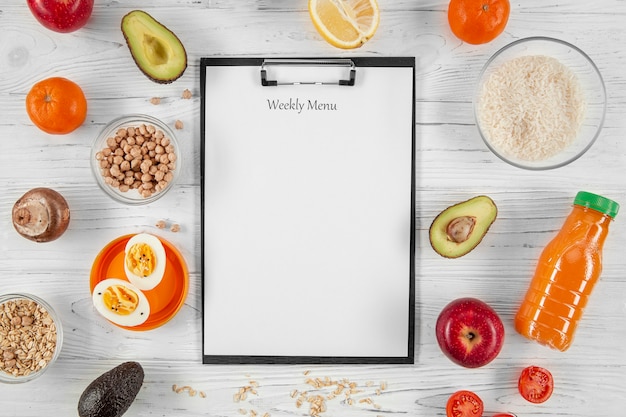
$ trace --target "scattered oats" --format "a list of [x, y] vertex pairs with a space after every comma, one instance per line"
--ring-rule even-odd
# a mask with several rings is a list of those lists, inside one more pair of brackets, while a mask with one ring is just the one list
[[239, 414], [243, 415], [247, 414], [247, 410], [242, 408], [241, 408], [238, 410]]
[[182, 94], [182, 98], [185, 99], [190, 99], [192, 97], [192, 93], [189, 89], [185, 89]]
[[[186, 391], [190, 397], [194, 397], [199, 392], [190, 386], [189, 385], [183, 386], [182, 387], [177, 385], [178, 384], [174, 384], [173, 386], [172, 384], [172, 389], [175, 393], [179, 394]], [[206, 398], [206, 394], [202, 391], [199, 391], [200, 397], [202, 398]]]
[[180, 225], [176, 223], [174, 223], [170, 228], [171, 232], [173, 232], [175, 233], [180, 231], [181, 229]]
[[166, 223], [165, 220], [158, 220], [155, 225], [156, 227], [160, 229], [164, 229], [166, 227]]
[[150, 99], [151, 104], [156, 105], [160, 104], [161, 102], [161, 98], [157, 97], [154, 97]]
[[177, 119], [175, 122], [174, 127], [179, 130], [183, 129], [184, 125], [182, 121]]

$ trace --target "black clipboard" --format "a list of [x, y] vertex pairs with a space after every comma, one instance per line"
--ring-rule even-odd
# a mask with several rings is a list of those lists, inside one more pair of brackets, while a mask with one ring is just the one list
[[203, 364], [243, 363], [330, 364], [414, 363], [415, 331], [415, 57], [352, 57], [348, 58], [201, 58], [201, 213], [203, 333]]

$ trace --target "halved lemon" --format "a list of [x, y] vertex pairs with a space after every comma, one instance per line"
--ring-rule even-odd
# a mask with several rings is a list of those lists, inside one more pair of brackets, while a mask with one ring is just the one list
[[344, 49], [353, 49], [361, 46], [374, 35], [378, 27], [380, 16], [377, 0], [309, 0], [308, 6], [311, 18], [315, 27], [323, 38], [332, 45]]

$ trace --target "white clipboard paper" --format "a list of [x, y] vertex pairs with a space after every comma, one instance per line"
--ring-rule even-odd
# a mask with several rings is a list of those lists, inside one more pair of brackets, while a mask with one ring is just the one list
[[203, 363], [363, 364], [368, 363], [414, 363], [415, 335], [415, 59], [411, 57], [353, 57], [346, 59], [201, 58], [201, 173], [203, 340]]

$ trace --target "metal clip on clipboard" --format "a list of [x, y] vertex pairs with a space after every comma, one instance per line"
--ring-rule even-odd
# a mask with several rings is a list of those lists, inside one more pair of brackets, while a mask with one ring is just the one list
[[[355, 86], [356, 66], [351, 59], [278, 59], [265, 59], [262, 64], [260, 69], [261, 79], [261, 85], [266, 86], [291, 85], [330, 85]], [[347, 70], [347, 78], [340, 76]], [[269, 73], [273, 73], [271, 79]]]

